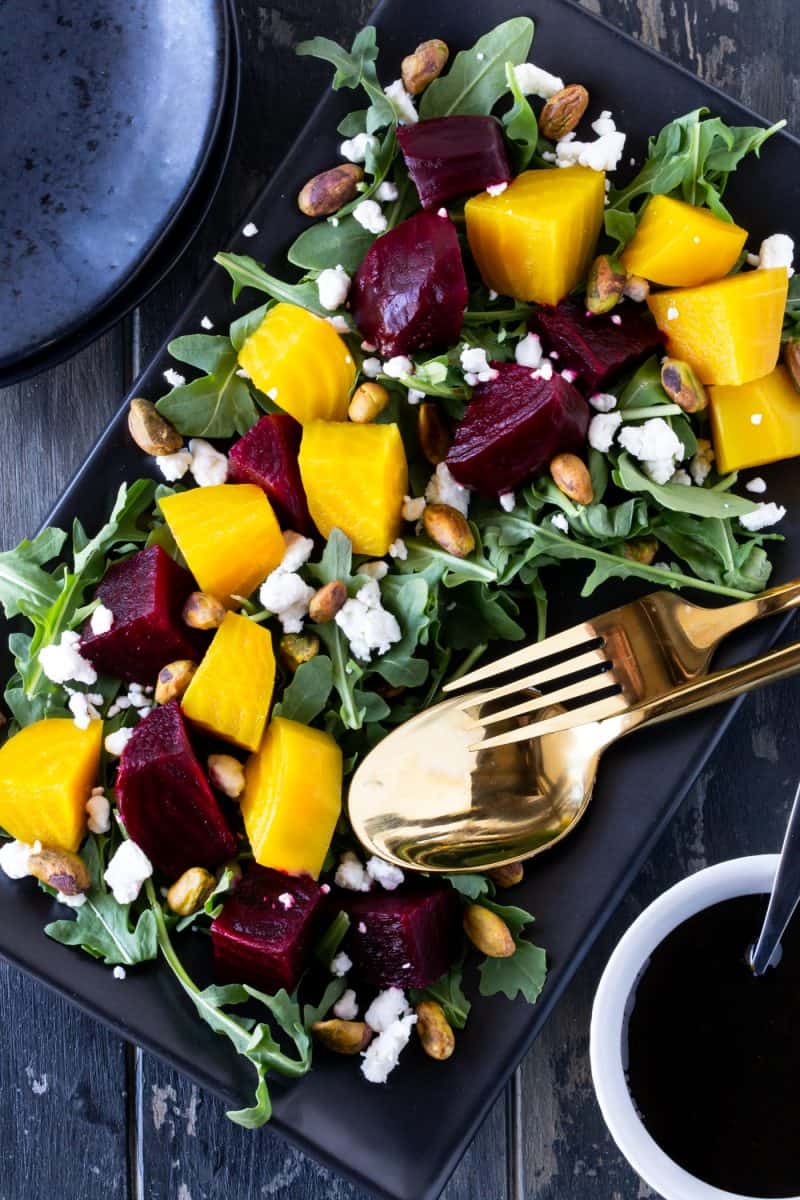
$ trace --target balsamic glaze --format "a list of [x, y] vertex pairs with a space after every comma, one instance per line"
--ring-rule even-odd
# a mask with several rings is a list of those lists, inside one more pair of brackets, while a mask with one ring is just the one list
[[746, 948], [756, 940], [766, 908], [766, 895], [737, 897], [700, 912], [674, 930], [654, 952], [638, 984], [628, 1027], [628, 1083], [634, 1101], [649, 1133], [672, 1159], [701, 1180], [730, 1192], [762, 1197], [800, 1196], [800, 920], [793, 921], [784, 937], [781, 963], [756, 979], [746, 964]]

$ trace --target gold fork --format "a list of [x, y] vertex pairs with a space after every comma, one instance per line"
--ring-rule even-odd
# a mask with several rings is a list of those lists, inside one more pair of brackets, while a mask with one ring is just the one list
[[[472, 693], [468, 705], [452, 697], [402, 724], [374, 748], [359, 767], [351, 784], [348, 803], [351, 823], [366, 851], [408, 869], [430, 872], [482, 871], [533, 856], [562, 840], [579, 822], [590, 800], [601, 754], [615, 741], [638, 728], [730, 699], [758, 686], [800, 672], [800, 642], [755, 659], [682, 684], [607, 717], [578, 725], [570, 712], [524, 727], [521, 739], [490, 739], [474, 744], [491, 713], [483, 716], [488, 694]], [[508, 731], [514, 731], [520, 717], [508, 720]]]
[[[800, 581], [792, 581], [747, 600], [715, 609], [694, 605], [672, 591], [658, 591], [514, 652], [444, 686], [444, 693], [485, 685], [513, 672], [524, 674], [481, 694], [482, 726], [489, 731], [479, 745], [483, 750], [527, 739], [531, 735], [564, 728], [566, 723], [586, 722], [612, 716], [706, 674], [715, 649], [728, 634], [757, 619], [783, 612], [800, 604]], [[541, 720], [542, 711], [569, 703], [571, 711]], [[458, 702], [469, 713], [477, 701], [469, 694]], [[495, 733], [491, 727], [503, 723], [508, 727]], [[515, 718], [530, 717], [525, 723]]]

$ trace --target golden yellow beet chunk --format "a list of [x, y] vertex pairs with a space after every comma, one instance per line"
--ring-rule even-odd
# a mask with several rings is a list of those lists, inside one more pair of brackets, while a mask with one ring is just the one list
[[484, 192], [469, 199], [465, 206], [466, 227], [470, 247], [486, 287], [519, 300], [554, 305], [564, 298], [587, 274], [602, 223], [604, 207], [604, 173], [579, 166], [565, 168], [532, 170], [522, 173], [497, 197]]
[[355, 379], [355, 363], [345, 342], [327, 321], [296, 305], [281, 302], [268, 311], [259, 327], [247, 339], [238, 354], [239, 363], [260, 390], [303, 425], [317, 419], [340, 421], [346, 420], [350, 393]]
[[92, 721], [86, 730], [79, 729], [70, 718], [47, 718], [25, 727], [10, 738], [0, 749], [0, 825], [16, 839], [32, 845], [37, 839], [44, 844], [74, 851], [78, 849], [86, 832], [86, 804], [98, 773], [102, 736], [102, 721]]
[[723, 277], [734, 267], [748, 237], [745, 229], [717, 217], [708, 210], [666, 196], [654, 195], [647, 204], [635, 234], [620, 259], [628, 272], [660, 284], [676, 287], [694, 287]]
[[314, 422], [304, 428], [299, 457], [301, 475], [312, 519], [321, 533], [327, 538], [333, 528], [339, 528], [349, 537], [355, 553], [383, 556], [400, 533], [402, 502], [408, 490], [408, 470], [401, 436], [396, 424], [367, 424]]
[[718, 469], [723, 473], [800, 455], [800, 396], [785, 366], [779, 365], [768, 375], [740, 386], [717, 385], [710, 388], [710, 408], [713, 439]]
[[267, 629], [248, 618], [228, 612], [217, 631], [182, 700], [183, 711], [192, 722], [210, 733], [250, 751], [259, 749], [271, 702], [275, 677], [275, 662], [271, 635]]
[[235, 606], [234, 595], [248, 596], [280, 562], [285, 549], [281, 531], [268, 499], [260, 488], [251, 484], [222, 484], [193, 489], [163, 498], [159, 503], [165, 519], [190, 569], [201, 589], [216, 596], [228, 607]]
[[647, 302], [659, 328], [667, 336], [667, 352], [670, 356], [687, 361], [705, 384], [740, 385], [767, 374], [776, 366], [780, 348], [780, 338], [788, 285], [786, 267], [745, 271], [717, 282], [690, 289], [665, 291], [649, 295]]
[[321, 870], [341, 809], [342, 775], [342, 754], [334, 739], [325, 732], [276, 716], [270, 724], [259, 751], [249, 759], [245, 770], [246, 784], [241, 803], [242, 814], [255, 859], [260, 865], [291, 873], [307, 873], [316, 878]]

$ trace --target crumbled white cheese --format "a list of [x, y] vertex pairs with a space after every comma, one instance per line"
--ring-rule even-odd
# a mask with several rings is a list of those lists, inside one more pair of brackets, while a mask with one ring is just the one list
[[315, 592], [296, 572], [307, 562], [314, 548], [313, 540], [302, 536], [292, 531], [286, 531], [283, 536], [286, 548], [280, 564], [262, 584], [259, 590], [259, 599], [264, 607], [278, 618], [285, 633], [298, 633], [302, 631], [303, 621], [308, 611], [309, 603]]
[[124, 750], [133, 733], [133, 728], [124, 727], [106, 735], [104, 742], [104, 746], [107, 753], [113, 757], [121, 757]]
[[228, 468], [228, 461], [226, 455], [216, 450], [206, 439], [194, 438], [189, 441], [189, 451], [192, 457], [191, 470], [193, 477], [200, 487], [214, 486], [226, 483]]
[[352, 961], [345, 952], [338, 952], [330, 962], [330, 970], [333, 975], [337, 977], [344, 977], [352, 966]]
[[407, 393], [407, 400], [410, 405], [415, 406], [422, 402], [426, 397], [426, 393], [413, 388], [408, 388]]
[[373, 353], [377, 347], [375, 345], [365, 340], [363, 340], [360, 345], [361, 350], [367, 353]]
[[383, 181], [378, 187], [375, 192], [376, 199], [380, 202], [392, 202], [398, 199], [398, 188], [392, 181]]
[[163, 376], [166, 381], [171, 387], [176, 388], [185, 385], [186, 381], [185, 377], [180, 373], [172, 368], [168, 368], [163, 372]]
[[573, 133], [568, 134], [556, 144], [556, 161], [559, 168], [577, 164], [598, 171], [611, 171], [616, 169], [624, 150], [626, 135], [617, 129], [610, 113], [604, 112], [592, 128], [599, 134], [594, 142], [579, 142]]
[[467, 516], [469, 507], [470, 497], [469, 490], [458, 483], [453, 477], [446, 463], [439, 463], [426, 487], [425, 498], [428, 503], [435, 503], [446, 504]]
[[361, 366], [362, 373], [368, 378], [375, 379], [382, 371], [382, 364], [380, 359], [376, 357], [368, 357], [363, 360]]
[[648, 477], [658, 484], [665, 484], [671, 479], [677, 463], [682, 461], [685, 453], [683, 445], [667, 422], [661, 417], [649, 419], [638, 426], [626, 425], [618, 435], [619, 444], [643, 464], [643, 468]]
[[516, 82], [523, 95], [534, 95], [542, 99], [546, 100], [564, 88], [564, 81], [560, 78], [531, 63], [524, 63], [514, 67], [514, 74]]
[[372, 579], [361, 587], [354, 598], [348, 599], [336, 615], [335, 621], [347, 638], [354, 656], [363, 661], [369, 661], [373, 653], [382, 654], [388, 651], [391, 645], [401, 640], [402, 633], [394, 615], [383, 608], [378, 580]]
[[567, 536], [569, 533], [569, 525], [566, 516], [562, 513], [559, 512], [552, 515], [551, 520], [552, 525], [561, 532]]
[[710, 473], [715, 457], [711, 444], [707, 439], [699, 438], [697, 442], [696, 452], [689, 464], [689, 472], [695, 485], [702, 486]]
[[339, 263], [335, 268], [327, 268], [321, 271], [317, 279], [317, 285], [320, 303], [327, 311], [333, 311], [341, 307], [347, 299], [351, 281], [350, 277]]
[[112, 974], [114, 979], [119, 981], [123, 981], [127, 978], [127, 974], [124, 967], [118, 965], [114, 967]]
[[259, 231], [257, 226], [252, 222], [248, 222], [242, 230], [243, 237], [251, 238], [257, 235]]
[[388, 565], [385, 561], [379, 560], [363, 563], [358, 569], [358, 573], [379, 581], [387, 575], [389, 570]]
[[499, 495], [499, 502], [501, 507], [504, 511], [509, 513], [514, 511], [516, 503], [514, 491], [509, 491]]
[[762, 529], [773, 525], [781, 521], [786, 514], [786, 508], [773, 502], [763, 503], [758, 504], [757, 508], [751, 513], [743, 515], [739, 519], [741, 525], [750, 532], [756, 532]]
[[88, 729], [92, 721], [100, 718], [100, 714], [96, 706], [102, 704], [104, 698], [99, 694], [88, 694], [74, 691], [69, 695], [68, 706], [69, 710], [72, 714], [74, 723], [78, 729], [84, 730]]
[[385, 1032], [396, 1020], [410, 1011], [408, 1002], [402, 989], [395, 987], [389, 987], [377, 995], [366, 1011], [364, 1018], [367, 1025], [376, 1033]]
[[134, 902], [137, 898], [145, 881], [152, 876], [153, 868], [149, 858], [134, 841], [123, 841], [113, 856], [104, 874], [104, 878], [118, 903], [127, 904]]
[[758, 268], [767, 269], [781, 267], [786, 267], [790, 278], [794, 273], [793, 265], [794, 249], [794, 240], [787, 235], [779, 233], [770, 236], [762, 241], [759, 252], [758, 261]]
[[342, 142], [339, 149], [341, 155], [350, 162], [357, 163], [364, 162], [368, 152], [378, 150], [378, 139], [373, 135], [362, 132], [349, 139]]
[[760, 258], [758, 254], [754, 254], [747, 252], [745, 260], [747, 264], [752, 267], [757, 268], [760, 266]]
[[365, 1078], [371, 1083], [385, 1083], [389, 1075], [399, 1062], [399, 1056], [408, 1043], [412, 1029], [417, 1020], [417, 1016], [411, 1013], [399, 1019], [372, 1041], [362, 1055], [361, 1071]]
[[251, 377], [248, 371], [242, 367], [238, 367], [235, 372], [238, 377], [249, 380]]
[[313, 539], [301, 535], [291, 530], [287, 530], [282, 534], [285, 548], [279, 568], [286, 572], [295, 572], [309, 561], [314, 549]]
[[402, 516], [405, 521], [413, 523], [421, 519], [426, 505], [425, 497], [413, 498], [405, 496], [403, 501], [402, 510]]
[[376, 856], [371, 856], [366, 863], [366, 869], [369, 876], [387, 891], [393, 891], [404, 882], [404, 875], [402, 870], [396, 866], [386, 862]]
[[616, 408], [617, 402], [617, 397], [609, 393], [594, 393], [589, 397], [588, 402], [595, 410], [601, 413], [607, 413]]
[[350, 327], [346, 318], [340, 315], [335, 315], [325, 319], [338, 334], [346, 334], [350, 332]]
[[610, 318], [612, 324], [617, 326], [621, 326], [622, 322], [622, 317], [618, 314], [612, 314]]
[[414, 370], [414, 365], [410, 358], [402, 355], [398, 355], [387, 360], [383, 363], [382, 370], [384, 374], [391, 378], [399, 378], [412, 375]]
[[0, 868], [11, 880], [17, 880], [28, 877], [30, 873], [28, 865], [31, 855], [40, 852], [42, 848], [41, 842], [37, 841], [32, 845], [16, 840], [4, 842], [0, 849]]
[[501, 182], [496, 184], [488, 185], [485, 190], [490, 196], [495, 197], [500, 196], [508, 187], [508, 182]]
[[578, 377], [578, 372], [569, 368], [565, 368], [560, 373], [561, 377], [567, 382], [571, 384], [575, 382]]
[[599, 137], [616, 131], [616, 126], [610, 111], [604, 110], [596, 120], [591, 123], [591, 128]]
[[756, 477], [745, 483], [745, 488], [750, 492], [756, 494], [762, 494], [768, 489], [765, 480], [761, 477]]
[[487, 361], [485, 348], [465, 345], [460, 351], [460, 364], [465, 379], [469, 386], [474, 386], [479, 382], [487, 382], [496, 378], [498, 373]]
[[371, 878], [367, 873], [364, 866], [353, 852], [347, 851], [341, 857], [334, 879], [336, 885], [346, 890], [358, 892], [368, 892], [371, 888]]
[[110, 817], [111, 807], [109, 801], [103, 793], [93, 793], [85, 805], [88, 818], [88, 826], [91, 833], [102, 834], [109, 832], [111, 826]]
[[379, 205], [375, 200], [368, 199], [362, 201], [354, 207], [352, 214], [354, 218], [366, 231], [376, 235], [383, 233], [387, 229], [388, 222]]
[[352, 989], [347, 989], [343, 993], [339, 1000], [333, 1005], [333, 1012], [336, 1017], [343, 1020], [354, 1020], [358, 1015], [359, 1008], [355, 991]]
[[98, 635], [104, 634], [110, 630], [113, 624], [114, 618], [113, 612], [101, 602], [93, 612], [90, 619], [90, 627], [93, 634]]
[[531, 374], [531, 378], [535, 380], [549, 380], [553, 377], [554, 371], [552, 363], [548, 358], [542, 361], [538, 369], [534, 370]]
[[668, 482], [671, 484], [675, 484], [685, 486], [692, 486], [692, 479], [690, 475], [686, 470], [681, 468], [675, 471], [669, 479]]
[[534, 333], [529, 333], [517, 343], [514, 352], [515, 360], [519, 365], [533, 369], [538, 368], [542, 361], [542, 349], [540, 337]]
[[367, 927], [364, 921], [360, 921], [357, 927], [358, 933], [364, 935], [367, 931]]
[[87, 898], [84, 893], [78, 893], [70, 895], [57, 891], [55, 897], [56, 901], [63, 904], [68, 907], [76, 909], [82, 907], [86, 902]]
[[489, 289], [488, 296], [489, 301], [492, 302], [496, 301], [499, 297], [499, 293], [493, 289]]
[[420, 119], [414, 104], [413, 98], [405, 89], [402, 79], [397, 79], [390, 85], [384, 88], [384, 92], [392, 107], [399, 123], [403, 125], [413, 125]]
[[43, 647], [39, 652], [38, 661], [41, 669], [48, 679], [57, 684], [63, 684], [69, 680], [91, 685], [97, 681], [97, 674], [92, 664], [81, 655], [79, 650], [80, 636], [76, 631], [64, 631], [61, 635], [60, 642]]
[[754, 426], [758, 426], [762, 423], [763, 419], [763, 413], [753, 413], [750, 417], [750, 421]]
[[667, 312], [666, 316], [669, 321], [678, 319], [679, 315], [679, 310], [674, 306], [669, 306]]
[[183, 478], [192, 465], [192, 455], [188, 450], [182, 449], [170, 454], [157, 456], [155, 461], [165, 479], [169, 482], [175, 482]]
[[291, 893], [285, 892], [277, 897], [278, 901], [283, 908], [288, 911], [290, 909], [295, 906], [295, 901], [294, 897]]
[[200, 323], [202, 328], [205, 330], [211, 330], [214, 328], [214, 324], [208, 316], [204, 315], [201, 319]]
[[402, 561], [408, 558], [408, 550], [404, 541], [402, 538], [396, 538], [390, 545], [388, 551], [390, 557]]
[[622, 422], [622, 416], [616, 412], [600, 412], [591, 419], [588, 429], [588, 440], [591, 447], [603, 453], [608, 453], [614, 440], [614, 437]]

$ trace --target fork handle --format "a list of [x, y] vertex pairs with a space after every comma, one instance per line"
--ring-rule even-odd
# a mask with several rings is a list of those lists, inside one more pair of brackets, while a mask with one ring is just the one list
[[775, 650], [748, 662], [723, 669], [684, 685], [609, 720], [619, 722], [620, 732], [629, 732], [642, 725], [666, 720], [728, 700], [777, 680], [800, 673], [800, 641]]
[[751, 599], [738, 602], [720, 609], [713, 610], [715, 621], [726, 622], [725, 636], [755, 620], [790, 610], [800, 605], [800, 580], [794, 580], [767, 590]]

